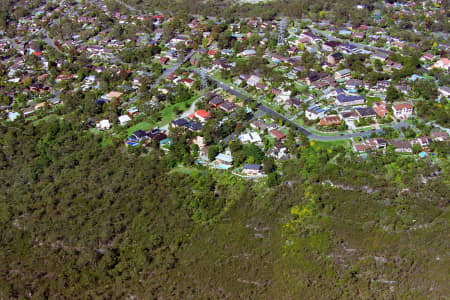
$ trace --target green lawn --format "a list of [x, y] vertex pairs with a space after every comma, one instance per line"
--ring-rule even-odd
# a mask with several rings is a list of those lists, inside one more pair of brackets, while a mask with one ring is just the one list
[[151, 123], [150, 123], [147, 121], [143, 121], [127, 129], [128, 135], [130, 135], [134, 132], [138, 130], [147, 130], [151, 128]]
[[293, 120], [293, 121], [301, 126], [305, 125], [304, 124], [304, 119], [300, 118], [297, 118]]
[[189, 109], [190, 105], [200, 96], [196, 95], [195, 96], [186, 101], [178, 103], [172, 105], [170, 104], [166, 105], [164, 109], [161, 112], [162, 119], [161, 120], [158, 124], [159, 126], [163, 126], [167, 124], [174, 119], [177, 115], [174, 110], [175, 108], [179, 108], [182, 112], [180, 113], [182, 113], [188, 109]]
[[315, 145], [321, 148], [328, 148], [336, 146], [342, 146], [346, 147], [349, 146], [350, 142], [349, 140], [338, 140], [334, 141], [327, 141], [329, 142], [321, 141], [314, 141]]

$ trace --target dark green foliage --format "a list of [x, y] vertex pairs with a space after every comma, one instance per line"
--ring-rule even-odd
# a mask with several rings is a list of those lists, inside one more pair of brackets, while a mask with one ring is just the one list
[[[57, 295], [68, 298], [125, 298], [129, 296], [171, 298], [289, 298], [326, 299], [443, 297], [448, 294], [446, 265], [448, 244], [442, 233], [448, 231], [448, 162], [438, 166], [427, 160], [416, 160], [390, 152], [385, 155], [374, 155], [365, 160], [344, 152], [344, 148], [301, 141], [299, 159], [286, 162], [275, 172], [273, 159], [262, 159], [257, 148], [230, 142], [231, 151], [262, 160], [268, 176], [263, 182], [243, 182], [230, 174], [219, 175], [205, 169], [182, 168], [176, 167], [192, 150], [184, 147], [186, 134], [174, 130], [171, 134], [175, 147], [167, 154], [157, 148], [136, 153], [125, 151], [120, 141], [109, 146], [101, 146], [102, 136], [90, 134], [71, 122], [54, 120], [36, 126], [15, 122], [13, 127], [0, 126], [0, 187], [0, 296], [4, 298], [48, 298]], [[431, 146], [443, 154], [449, 148], [439, 143]], [[213, 145], [210, 149], [212, 159], [221, 147]], [[395, 281], [394, 290], [380, 280]], [[377, 262], [375, 257], [385, 257], [386, 263]], [[443, 175], [432, 177], [440, 168]]]
[[392, 103], [392, 102], [400, 100], [402, 98], [402, 94], [401, 93], [396, 87], [392, 85], [388, 88], [386, 96], [386, 101]]
[[248, 144], [243, 146], [243, 151], [245, 154], [248, 161], [256, 163], [261, 163], [264, 158], [264, 153], [259, 147], [254, 144]]
[[416, 92], [419, 97], [422, 97], [427, 100], [434, 100], [437, 98], [438, 94], [437, 88], [434, 82], [433, 81], [423, 80], [416, 80], [413, 86], [413, 90]]

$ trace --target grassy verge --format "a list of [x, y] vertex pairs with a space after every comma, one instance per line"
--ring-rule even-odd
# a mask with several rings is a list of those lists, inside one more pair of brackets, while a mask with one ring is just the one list
[[127, 129], [128, 136], [129, 135], [130, 135], [134, 132], [138, 130], [149, 130], [151, 127], [151, 123], [150, 123], [147, 121], [143, 121]]

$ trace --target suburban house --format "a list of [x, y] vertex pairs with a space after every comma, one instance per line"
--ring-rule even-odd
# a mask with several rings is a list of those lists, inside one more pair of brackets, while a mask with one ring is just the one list
[[335, 73], [335, 79], [337, 80], [346, 78], [351, 76], [351, 70], [347, 69], [343, 69], [338, 71]]
[[269, 131], [269, 134], [273, 137], [278, 140], [281, 140], [285, 138], [287, 136], [280, 131], [276, 129], [273, 129]]
[[372, 118], [376, 117], [376, 111], [371, 107], [356, 107], [355, 110], [361, 119], [362, 118]]
[[421, 137], [420, 137], [412, 141], [413, 144], [417, 144], [421, 146], [422, 147], [428, 146], [431, 142], [431, 139], [425, 136]]
[[194, 82], [192, 79], [188, 78], [184, 78], [179, 81], [179, 82], [184, 84], [186, 87], [191, 88], [192, 88], [192, 86]]
[[373, 107], [376, 113], [379, 117], [384, 118], [388, 112], [386, 105], [387, 104], [383, 101], [381, 102], [376, 102], [374, 106]]
[[335, 51], [341, 44], [340, 42], [334, 41], [327, 41], [322, 45], [322, 49], [329, 52]]
[[234, 111], [236, 109], [236, 105], [234, 103], [227, 101], [226, 101], [222, 103], [223, 104], [219, 106], [219, 109], [228, 113], [230, 113]]
[[114, 99], [120, 99], [123, 94], [123, 93], [115, 91], [112, 91], [107, 94], [103, 95], [102, 98], [109, 100], [107, 101], [112, 101]]
[[204, 126], [200, 123], [195, 121], [193, 121], [189, 122], [186, 126], [191, 131], [195, 131], [193, 132], [201, 130], [203, 127]]
[[136, 107], [132, 107], [128, 109], [127, 112], [127, 113], [130, 118], [134, 118], [139, 112], [139, 111]]
[[318, 89], [322, 89], [327, 88], [331, 86], [336, 86], [336, 82], [332, 76], [329, 76], [325, 77], [313, 82], [312, 85], [314, 88]]
[[360, 95], [352, 95], [339, 94], [336, 98], [336, 104], [340, 106], [346, 106], [361, 105], [365, 103], [365, 99], [364, 96]]
[[436, 56], [430, 53], [424, 53], [420, 59], [420, 60], [425, 61], [433, 61], [436, 57]]
[[323, 72], [316, 72], [314, 71], [309, 73], [306, 79], [306, 83], [309, 84], [311, 84], [328, 76], [329, 76], [327, 73]]
[[111, 128], [111, 124], [109, 120], [101, 120], [100, 122], [96, 124], [96, 127], [101, 130], [109, 130]]
[[450, 67], [450, 59], [446, 58], [443, 58], [439, 60], [431, 67], [434, 68], [441, 68], [446, 70], [449, 71]]
[[252, 49], [249, 49], [245, 50], [238, 54], [238, 56], [252, 56], [256, 55], [256, 50]]
[[211, 117], [210, 113], [204, 110], [199, 110], [195, 112], [194, 115], [197, 118], [202, 122], [205, 122]]
[[165, 65], [169, 62], [169, 58], [167, 57], [161, 57], [159, 60], [162, 65]]
[[374, 59], [377, 59], [383, 62], [387, 60], [386, 59], [390, 56], [388, 54], [379, 52], [377, 52], [372, 55], [373, 60]]
[[344, 59], [344, 58], [343, 54], [339, 52], [334, 52], [336, 53], [330, 54], [327, 58], [327, 62], [331, 65], [335, 65], [340, 62], [340, 61]]
[[321, 119], [319, 124], [323, 126], [336, 125], [340, 125], [341, 123], [341, 119], [339, 116], [335, 115], [328, 115], [330, 116], [326, 116]]
[[386, 66], [385, 68], [387, 71], [400, 70], [403, 68], [403, 65], [399, 63], [395, 62], [391, 61], [393, 60], [388, 59], [387, 61], [386, 59]]
[[224, 102], [224, 100], [222, 96], [216, 95], [216, 96], [212, 98], [209, 102], [209, 106], [210, 105], [216, 108], [223, 104]]
[[389, 140], [388, 143], [390, 145], [395, 149], [395, 152], [406, 153], [412, 153], [412, 146], [410, 141], [397, 139], [392, 139], [394, 140]]
[[353, 54], [357, 52], [358, 48], [355, 46], [348, 44], [344, 44], [339, 47], [341, 51], [345, 54]]
[[378, 81], [377, 83], [371, 90], [382, 92], [386, 92], [389, 87], [391, 86], [391, 82], [386, 80], [381, 80], [383, 81]]
[[439, 131], [433, 131], [431, 134], [432, 139], [435, 141], [444, 141], [448, 140], [449, 136], [449, 134], [448, 133], [444, 131]]
[[363, 87], [364, 85], [363, 81], [358, 79], [349, 79], [345, 81], [345, 85], [347, 89], [351, 89], [355, 90], [359, 87]]
[[254, 75], [252, 75], [248, 78], [247, 83], [247, 84], [251, 86], [255, 86], [262, 81], [261, 77]]
[[450, 94], [450, 87], [446, 86], [442, 86], [444, 87], [439, 87], [438, 91], [441, 95], [442, 96], [448, 98], [449, 98]]
[[244, 133], [239, 135], [239, 140], [244, 144], [253, 143], [251, 144], [255, 143], [257, 144], [262, 142], [262, 140], [260, 136], [257, 132], [250, 132], [248, 133]]
[[394, 114], [395, 118], [400, 119], [406, 119], [410, 117], [413, 113], [413, 108], [412, 104], [408, 103], [402, 103], [398, 104], [394, 104], [392, 107]]
[[250, 127], [254, 129], [259, 129], [257, 130], [264, 131], [266, 129], [273, 129], [277, 127], [273, 124], [268, 124], [261, 120], [256, 120], [250, 124]]
[[276, 143], [267, 153], [268, 156], [278, 160], [282, 160], [289, 159], [288, 149], [282, 142], [278, 141]]
[[300, 38], [302, 38], [306, 39], [310, 42], [313, 43], [317, 43], [321, 40], [320, 37], [319, 37], [315, 35], [310, 31], [300, 34]]
[[350, 110], [352, 111], [344, 111], [339, 113], [340, 117], [347, 122], [348, 121], [352, 121], [360, 119], [358, 113], [354, 110]]
[[198, 146], [200, 150], [201, 149], [204, 148], [206, 145], [203, 137], [201, 136], [196, 136], [192, 141], [192, 143]]
[[260, 164], [245, 164], [243, 168], [242, 172], [250, 176], [261, 175], [262, 173], [262, 165]]
[[226, 168], [228, 168], [232, 166], [233, 160], [231, 153], [220, 153], [215, 157], [216, 162], [222, 165]]
[[365, 39], [366, 36], [364, 32], [353, 32], [351, 36], [352, 36], [352, 38], [361, 40]]
[[120, 125], [124, 125], [130, 121], [131, 121], [131, 118], [127, 115], [122, 115], [118, 117], [119, 123]]
[[208, 51], [208, 55], [211, 57], [215, 56], [215, 55], [217, 52], [217, 50], [214, 50], [212, 49]]
[[268, 89], [268, 87], [264, 84], [260, 82], [258, 82], [257, 84], [256, 82], [255, 88], [259, 90], [262, 90], [263, 91]]
[[184, 127], [188, 125], [189, 123], [186, 119], [182, 118], [181, 119], [173, 120], [171, 123], [172, 127], [177, 128]]
[[386, 140], [383, 138], [371, 138], [362, 143], [356, 144], [353, 145], [353, 150], [356, 152], [365, 152], [369, 150], [373, 150], [384, 149], [386, 148], [387, 144]]
[[128, 139], [128, 140], [134, 143], [139, 143], [145, 139], [149, 138], [148, 137], [148, 134], [143, 130], [136, 130]]
[[325, 116], [325, 110], [323, 109], [319, 106], [312, 106], [308, 108], [307, 108], [305, 112], [305, 117], [309, 120], [314, 120], [322, 118]]
[[27, 117], [31, 115], [35, 112], [35, 108], [33, 107], [29, 107], [25, 109], [22, 112], [24, 117]]

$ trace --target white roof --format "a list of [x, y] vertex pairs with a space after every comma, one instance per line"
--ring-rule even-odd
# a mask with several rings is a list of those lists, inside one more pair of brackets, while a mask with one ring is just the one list
[[130, 121], [132, 119], [127, 115], [122, 115], [118, 117], [118, 121], [119, 119], [120, 124], [124, 124]]
[[245, 133], [240, 135], [239, 137], [240, 141], [244, 143], [247, 142], [254, 143], [258, 143], [262, 142], [262, 140], [259, 134], [255, 132], [251, 132], [249, 133]]
[[112, 126], [111, 125], [109, 120], [102, 120], [97, 124], [97, 128], [98, 127], [102, 129], [108, 129]]

